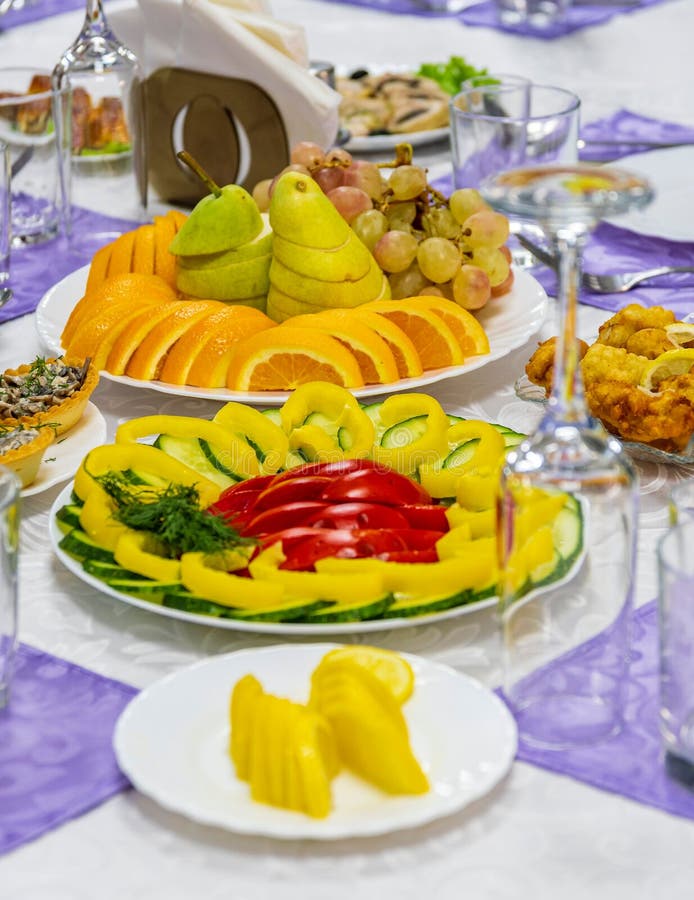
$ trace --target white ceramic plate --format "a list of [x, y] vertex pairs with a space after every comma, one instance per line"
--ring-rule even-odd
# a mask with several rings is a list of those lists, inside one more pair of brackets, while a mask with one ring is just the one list
[[350, 137], [349, 141], [344, 145], [344, 149], [353, 152], [370, 152], [391, 151], [400, 143], [407, 143], [415, 147], [425, 145], [449, 138], [450, 128], [447, 126], [442, 128], [421, 131], [404, 134], [385, 134]]
[[73, 477], [86, 453], [93, 448], [105, 442], [107, 432], [106, 423], [98, 408], [90, 402], [86, 406], [84, 414], [78, 423], [63, 436], [59, 436], [54, 443], [48, 447], [43, 460], [39, 468], [36, 480], [21, 491], [21, 497], [28, 497], [42, 492], [53, 486]]
[[655, 197], [652, 203], [643, 210], [636, 210], [612, 220], [614, 225], [645, 235], [659, 237], [675, 241], [694, 241], [694, 227], [691, 216], [694, 195], [689, 185], [689, 174], [694, 166], [694, 146], [683, 146], [636, 154], [619, 159], [614, 165], [631, 170], [649, 179], [655, 190]]
[[[526, 272], [516, 270], [514, 286], [509, 293], [498, 299], [490, 301], [477, 315], [489, 338], [491, 351], [485, 356], [473, 357], [463, 365], [428, 371], [418, 378], [403, 379], [390, 384], [372, 385], [352, 390], [353, 395], [361, 398], [421, 387], [475, 370], [507, 355], [538, 332], [544, 321], [548, 298], [541, 285]], [[61, 354], [60, 337], [70, 312], [84, 293], [89, 266], [85, 266], [68, 275], [47, 291], [38, 305], [35, 322], [41, 342], [50, 353]], [[291, 392], [284, 391], [250, 392], [233, 391], [221, 388], [202, 388], [167, 384], [162, 382], [142, 381], [123, 376], [114, 376], [102, 370], [103, 378], [140, 389], [151, 389], [178, 396], [213, 399], [225, 402], [231, 400], [257, 405], [278, 406], [283, 404]]]
[[322, 820], [252, 802], [247, 784], [237, 779], [226, 750], [229, 738], [228, 709], [230, 691], [237, 679], [252, 672], [268, 691], [303, 703], [307, 699], [310, 675], [320, 660], [335, 644], [291, 644], [239, 651], [205, 660], [170, 675], [150, 686], [132, 700], [117, 722], [113, 744], [119, 764], [136, 788], [163, 806], [198, 822], [239, 832], [276, 838], [329, 840], [382, 834], [424, 824], [457, 811], [489, 792], [510, 769], [517, 747], [517, 729], [511, 714], [499, 698], [474, 679], [416, 656], [403, 654], [415, 670], [415, 693], [404, 708], [413, 750], [428, 775], [432, 788], [426, 795], [390, 797], [346, 772], [333, 781], [334, 811]]

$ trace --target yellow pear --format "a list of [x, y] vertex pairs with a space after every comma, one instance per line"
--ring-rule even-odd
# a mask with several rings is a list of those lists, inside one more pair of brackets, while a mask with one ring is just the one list
[[318, 306], [334, 308], [353, 308], [381, 296], [385, 275], [374, 261], [364, 276], [356, 281], [326, 281], [300, 275], [283, 265], [275, 256], [270, 267], [270, 280], [272, 285], [287, 295]]
[[302, 276], [329, 282], [356, 281], [366, 275], [372, 263], [371, 253], [350, 228], [350, 234], [346, 241], [337, 247], [327, 250], [303, 246], [276, 236], [273, 246], [273, 257], [287, 268]]
[[180, 291], [188, 296], [216, 300], [240, 300], [265, 294], [269, 286], [269, 271], [271, 260], [271, 253], [212, 269], [195, 269], [179, 268], [177, 286]]
[[269, 213], [271, 226], [275, 235], [305, 247], [324, 249], [338, 248], [348, 240], [351, 229], [318, 185], [309, 175], [293, 172], [286, 172], [277, 182], [271, 198]]

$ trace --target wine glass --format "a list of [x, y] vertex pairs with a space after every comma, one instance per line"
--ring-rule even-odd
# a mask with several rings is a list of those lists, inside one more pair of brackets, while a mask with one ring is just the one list
[[[138, 222], [143, 220], [146, 206], [146, 181], [143, 173], [141, 136], [143, 132], [140, 86], [141, 76], [139, 64], [135, 54], [121, 43], [111, 29], [104, 13], [102, 0], [87, 0], [84, 24], [77, 38], [62, 54], [53, 72], [54, 87], [69, 85], [72, 89], [72, 148], [70, 172], [66, 177], [71, 179], [72, 202], [77, 206]], [[91, 223], [89, 228], [81, 227], [78, 210], [73, 213], [72, 230], [73, 242], [94, 250], [133, 226], [127, 222], [119, 229], [102, 232]]]
[[[588, 412], [584, 397], [576, 330], [577, 300], [582, 248], [588, 234], [601, 218], [646, 205], [653, 195], [645, 180], [622, 169], [579, 165], [533, 166], [501, 173], [483, 183], [481, 193], [496, 209], [537, 220], [551, 241], [560, 263], [558, 293], [560, 326], [555, 355], [553, 385], [546, 411], [536, 433], [509, 454], [501, 473], [500, 502], [500, 552], [503, 575], [500, 602], [505, 695], [516, 716], [522, 739], [528, 744], [549, 749], [565, 749], [601, 741], [620, 731], [629, 656], [629, 622], [633, 595], [638, 491], [634, 471], [620, 444]], [[536, 567], [524, 541], [549, 523], [555, 548], [551, 568], [564, 574], [557, 582], [542, 584], [543, 566]], [[562, 509], [555, 518], [538, 515], [544, 501], [544, 511]]]

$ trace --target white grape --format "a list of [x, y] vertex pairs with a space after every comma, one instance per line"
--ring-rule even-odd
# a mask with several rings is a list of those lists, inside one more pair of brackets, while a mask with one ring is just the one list
[[261, 212], [265, 212], [269, 209], [270, 201], [270, 189], [273, 179], [264, 179], [255, 185], [252, 192], [252, 196]]
[[417, 262], [424, 276], [434, 283], [445, 283], [454, 277], [461, 265], [461, 257], [456, 245], [444, 238], [438, 237], [432, 237], [424, 240], [420, 243], [417, 252]]
[[402, 231], [387, 231], [378, 241], [373, 250], [373, 255], [381, 269], [389, 273], [397, 273], [406, 270], [414, 260], [418, 251], [418, 245], [416, 240], [413, 236]]
[[426, 171], [419, 167], [410, 165], [402, 165], [394, 169], [390, 177], [388, 184], [393, 196], [396, 200], [411, 200], [417, 197], [427, 189]]
[[456, 190], [452, 193], [449, 199], [449, 207], [452, 214], [458, 223], [462, 225], [470, 215], [482, 209], [486, 208], [486, 204], [481, 195], [477, 190], [470, 188], [464, 188]]
[[447, 208], [443, 207], [437, 207], [432, 209], [422, 217], [422, 224], [424, 231], [427, 236], [436, 236], [450, 239], [454, 239], [460, 236], [461, 232], [461, 227]]
[[505, 243], [509, 235], [509, 222], [505, 216], [492, 210], [481, 210], [471, 215], [464, 223], [463, 235], [467, 244], [472, 247], [482, 247], [499, 248]]
[[370, 209], [359, 214], [351, 223], [352, 229], [363, 243], [373, 252], [375, 245], [388, 230], [388, 221], [385, 215], [377, 209]]
[[474, 248], [472, 260], [473, 264], [483, 269], [488, 274], [491, 287], [496, 287], [502, 284], [508, 277], [510, 269], [509, 263], [505, 255], [501, 250], [487, 247]]
[[401, 299], [418, 295], [423, 288], [427, 286], [429, 282], [422, 273], [417, 264], [415, 262], [403, 272], [391, 274], [388, 278], [391, 290], [391, 295], [393, 299]]

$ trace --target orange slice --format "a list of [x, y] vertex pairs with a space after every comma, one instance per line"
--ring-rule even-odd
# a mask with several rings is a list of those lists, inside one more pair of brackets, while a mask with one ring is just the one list
[[473, 314], [459, 306], [454, 302], [441, 297], [423, 295], [404, 299], [399, 302], [416, 307], [429, 309], [444, 320], [456, 336], [465, 357], [490, 353], [489, 341], [483, 327]]
[[454, 332], [436, 313], [420, 306], [408, 305], [401, 300], [385, 301], [373, 301], [363, 305], [363, 309], [377, 312], [390, 320], [408, 335], [412, 341], [420, 358], [424, 370], [463, 364], [464, 356]]
[[222, 387], [226, 385], [228, 371], [231, 359], [240, 340], [267, 329], [275, 327], [275, 323], [268, 319], [264, 322], [256, 318], [246, 317], [237, 321], [232, 329], [228, 326], [223, 326], [211, 335], [192, 362], [187, 377], [187, 384], [204, 387]]
[[97, 287], [106, 279], [106, 275], [110, 261], [112, 250], [112, 243], [109, 244], [99, 249], [93, 256], [88, 275], [86, 289], [86, 293], [90, 293], [93, 289]]
[[404, 331], [387, 318], [372, 311], [358, 307], [350, 311], [335, 311], [340, 315], [352, 315], [365, 324], [379, 335], [388, 345], [393, 355], [396, 365], [399, 378], [417, 377], [423, 374], [423, 366], [414, 344]]
[[173, 209], [168, 211], [166, 215], [171, 218], [174, 222], [177, 233], [186, 221], [188, 217], [186, 214], [178, 210]]
[[[265, 328], [274, 325], [269, 318], [250, 314], [243, 307], [224, 307], [192, 325], [176, 342], [171, 348], [159, 374], [159, 380], [173, 384], [186, 384], [193, 364], [198, 358], [212, 338], [221, 334], [226, 339], [230, 350], [236, 341]], [[201, 368], [208, 371], [212, 360], [202, 359]], [[226, 366], [219, 384], [214, 386], [224, 386]], [[213, 386], [204, 382], [198, 386]]]
[[172, 216], [154, 216], [155, 246], [155, 273], [174, 287], [176, 283], [176, 257], [169, 252], [168, 248], [176, 233], [176, 226]]
[[126, 327], [117, 337], [107, 357], [104, 367], [110, 373], [116, 375], [123, 375], [131, 358], [147, 334], [160, 322], [173, 312], [181, 301], [176, 300], [150, 306], [146, 309], [139, 312], [137, 316], [130, 321]]
[[176, 292], [161, 279], [155, 276], [129, 273], [113, 278], [109, 278], [78, 301], [67, 321], [61, 336], [63, 347], [69, 343], [75, 331], [85, 316], [91, 318], [99, 303], [108, 303], [126, 300], [134, 307], [139, 308], [148, 301], [169, 301], [178, 299]]
[[227, 388], [244, 391], [289, 390], [311, 381], [326, 381], [348, 387], [362, 387], [363, 382], [358, 364], [351, 352], [335, 339], [315, 329], [294, 328], [285, 325], [263, 331], [240, 342], [231, 360], [227, 378]]
[[137, 231], [134, 230], [123, 234], [114, 241], [112, 245], [112, 251], [107, 273], [108, 278], [132, 272], [132, 264], [135, 239]]
[[100, 304], [93, 316], [85, 317], [75, 331], [65, 349], [67, 354], [83, 359], [90, 357], [95, 368], [100, 369], [104, 368], [110, 350], [119, 335], [131, 320], [142, 313], [142, 303], [135, 307], [130, 301], [122, 300], [114, 303]]
[[133, 272], [151, 275], [155, 274], [155, 226], [147, 224], [140, 227], [137, 231], [133, 253], [132, 268]]
[[191, 327], [197, 322], [208, 317], [219, 309], [221, 304], [211, 301], [178, 301], [169, 315], [154, 325], [149, 331], [131, 357], [126, 367], [125, 375], [140, 380], [157, 380], [167, 354], [176, 341]]
[[339, 311], [327, 311], [318, 314], [297, 316], [287, 320], [286, 324], [292, 327], [316, 328], [326, 332], [345, 346], [354, 356], [358, 363], [364, 384], [379, 384], [392, 383], [398, 379], [398, 371], [394, 356], [387, 343], [365, 323], [348, 314], [343, 314]]

